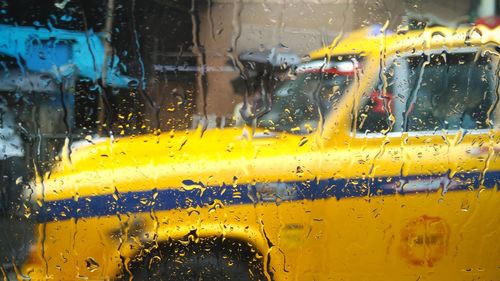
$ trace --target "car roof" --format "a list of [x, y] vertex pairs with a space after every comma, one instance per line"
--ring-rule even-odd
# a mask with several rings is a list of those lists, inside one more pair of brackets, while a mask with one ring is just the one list
[[331, 45], [322, 48], [314, 51], [309, 54], [311, 59], [321, 59], [326, 57], [346, 55], [367, 55], [384, 52], [390, 54], [398, 52], [402, 53], [412, 51], [416, 52], [434, 49], [448, 49], [474, 47], [490, 44], [500, 45], [500, 27], [492, 29], [482, 25], [472, 26], [455, 28], [441, 27], [433, 27], [420, 30], [413, 30], [402, 33], [389, 33], [380, 31], [378, 35], [367, 33], [365, 28], [349, 34], [344, 37], [340, 36], [333, 41]]

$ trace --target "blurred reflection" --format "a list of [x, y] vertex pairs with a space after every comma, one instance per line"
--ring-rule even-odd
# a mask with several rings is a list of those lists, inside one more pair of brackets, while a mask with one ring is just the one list
[[322, 0], [130, 0], [0, 0], [0, 280], [401, 280], [498, 280], [500, 179], [499, 86], [500, 2], [492, 0], [350, 0], [344, 1]]
[[14, 266], [16, 261], [23, 261], [27, 254], [32, 237], [30, 234], [30, 224], [24, 216], [24, 206], [21, 196], [28, 176], [25, 157], [24, 144], [21, 137], [16, 114], [13, 109], [17, 107], [6, 99], [7, 95], [4, 93], [0, 100], [0, 263], [2, 267], [11, 268]]
[[[337, 103], [340, 97], [353, 81], [359, 63], [355, 60], [351, 60], [334, 62], [318, 61], [298, 65], [295, 71], [296, 75], [292, 78], [279, 84], [273, 94], [273, 101], [272, 106], [268, 113], [259, 118], [257, 122], [257, 126], [269, 129], [273, 131], [279, 132], [283, 131], [303, 134], [310, 133], [316, 129], [321, 115], [324, 118]], [[254, 106], [259, 107], [259, 102], [258, 100]]]
[[14, 113], [11, 111], [10, 107], [5, 98], [0, 98], [0, 149], [1, 153], [0, 164], [0, 168], [2, 177], [0, 178], [1, 196], [0, 204], [2, 217], [5, 217], [13, 214], [15, 209], [19, 207], [19, 201], [20, 189], [15, 185], [22, 183], [23, 179], [26, 175], [24, 156], [24, 150]]

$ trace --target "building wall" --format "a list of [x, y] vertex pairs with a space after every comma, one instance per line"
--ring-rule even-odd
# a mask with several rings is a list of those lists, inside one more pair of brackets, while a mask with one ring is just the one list
[[230, 81], [237, 78], [240, 74], [234, 66], [238, 64], [237, 57], [240, 52], [255, 50], [270, 49], [280, 44], [289, 48], [300, 55], [304, 55], [313, 50], [330, 43], [336, 34], [349, 31], [353, 29], [351, 2], [346, 0], [332, 1], [233, 1], [215, 0], [209, 5], [205, 5], [200, 15], [200, 43], [204, 48], [207, 65], [213, 67], [216, 71], [208, 71], [206, 75], [206, 101], [204, 101], [203, 94], [198, 95], [196, 103], [198, 113], [202, 114], [205, 107], [207, 113], [222, 116], [232, 114], [235, 105], [242, 100], [242, 95], [235, 95]]
[[432, 20], [438, 19], [443, 23], [453, 24], [460, 21], [466, 21], [470, 5], [470, 0], [457, 1], [451, 0], [432, 1], [428, 0], [238, 0], [196, 1], [198, 15], [192, 18], [196, 23], [192, 32], [198, 45], [192, 50], [198, 57], [197, 65], [207, 65], [207, 72], [198, 74], [196, 84], [195, 105], [195, 114], [204, 115], [230, 116], [233, 112], [236, 104], [242, 101], [242, 93], [236, 94], [231, 82], [241, 76], [238, 70], [239, 63], [237, 59], [239, 54], [246, 51], [270, 49], [280, 44], [285, 46], [302, 56], [313, 50], [330, 43], [338, 34], [345, 34], [355, 29], [375, 24], [382, 26], [387, 24], [388, 28], [394, 30], [406, 20], [408, 15], [413, 16], [417, 15]]

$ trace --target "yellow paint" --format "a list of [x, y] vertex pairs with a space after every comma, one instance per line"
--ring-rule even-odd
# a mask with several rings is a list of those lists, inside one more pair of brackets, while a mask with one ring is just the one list
[[[34, 279], [73, 280], [86, 277], [92, 280], [111, 279], [123, 270], [122, 256], [127, 261], [137, 255], [148, 242], [182, 239], [193, 230], [200, 237], [222, 236], [250, 243], [261, 253], [265, 262], [269, 261], [269, 270], [275, 280], [475, 280], [500, 280], [500, 193], [496, 188], [443, 193], [439, 192], [350, 198], [239, 205], [218, 205], [192, 209], [125, 214], [46, 223], [38, 228], [38, 242], [21, 271]], [[475, 171], [499, 171], [500, 163], [496, 149], [500, 137], [496, 128], [482, 135], [466, 135], [459, 144], [457, 133], [418, 137], [406, 134], [396, 137], [367, 138], [355, 135], [350, 129], [352, 108], [376, 80], [381, 57], [393, 57], [397, 53], [442, 49], [452, 52], [454, 48], [499, 46], [500, 29], [490, 30], [477, 27], [455, 29], [439, 28], [368, 38], [357, 35], [310, 54], [313, 59], [351, 54], [363, 54], [365, 67], [359, 79], [346, 93], [334, 113], [327, 116], [323, 131], [310, 134], [306, 143], [298, 136], [284, 133], [263, 138], [251, 138], [251, 128], [216, 129], [205, 131], [202, 138], [200, 131], [179, 132], [107, 140], [74, 150], [70, 158], [58, 164], [43, 180], [46, 201], [83, 197], [143, 190], [179, 188], [186, 179], [208, 186], [237, 183], [317, 180], [335, 178], [391, 177]], [[489, 152], [489, 157], [474, 157], [466, 152], [478, 148], [480, 144]], [[100, 266], [87, 268], [87, 258], [95, 260]], [[41, 197], [41, 179], [37, 179], [37, 196]], [[270, 248], [266, 237], [273, 243]]]

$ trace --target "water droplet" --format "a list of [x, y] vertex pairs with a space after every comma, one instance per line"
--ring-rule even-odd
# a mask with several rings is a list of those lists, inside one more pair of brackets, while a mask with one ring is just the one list
[[304, 171], [302, 167], [298, 166], [297, 167], [295, 172], [298, 177], [302, 177], [304, 173]]
[[18, 185], [21, 185], [23, 181], [23, 177], [21, 176], [22, 177], [18, 177], [15, 182], [17, 186]]
[[191, 180], [186, 180], [182, 181], [182, 188], [187, 191], [198, 189], [199, 190], [203, 193], [205, 191], [206, 187], [200, 182], [195, 182]]
[[300, 140], [299, 145], [300, 146], [302, 146], [308, 142], [308, 138], [306, 137], [304, 137]]
[[462, 202], [461, 205], [461, 210], [464, 212], [468, 212], [470, 208], [470, 204], [469, 204], [468, 200], [466, 200]]
[[89, 257], [85, 260], [87, 268], [90, 272], [94, 272], [99, 269], [100, 266], [94, 258], [90, 257]]
[[430, 35], [434, 38], [437, 38], [442, 37], [440, 38], [445, 38], [445, 34], [443, 32], [439, 31], [435, 31]]

